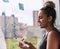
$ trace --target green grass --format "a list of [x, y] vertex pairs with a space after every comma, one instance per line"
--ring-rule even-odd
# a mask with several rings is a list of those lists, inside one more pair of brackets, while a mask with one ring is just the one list
[[7, 39], [6, 41], [7, 45], [7, 49], [20, 49], [18, 45], [18, 43], [16, 39]]
[[[15, 39], [6, 39], [7, 47], [7, 49], [21, 49], [18, 45], [18, 41]], [[29, 38], [25, 40], [29, 42], [31, 42], [36, 48], [37, 46], [37, 39], [32, 38]]]

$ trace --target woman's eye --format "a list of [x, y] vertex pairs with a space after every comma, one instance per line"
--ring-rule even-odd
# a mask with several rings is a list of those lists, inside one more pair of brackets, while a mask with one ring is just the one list
[[39, 19], [42, 19], [42, 16], [39, 16]]

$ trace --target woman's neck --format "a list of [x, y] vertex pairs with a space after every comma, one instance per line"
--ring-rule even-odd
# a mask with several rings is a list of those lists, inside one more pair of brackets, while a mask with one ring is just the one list
[[52, 25], [49, 26], [49, 24], [46, 28], [46, 31], [49, 32], [53, 30], [54, 28], [54, 26]]

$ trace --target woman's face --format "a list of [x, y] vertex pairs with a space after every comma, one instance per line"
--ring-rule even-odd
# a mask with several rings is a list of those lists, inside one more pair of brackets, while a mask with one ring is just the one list
[[39, 14], [38, 22], [40, 27], [42, 28], [46, 28], [48, 24], [48, 18], [46, 14], [45, 14], [43, 10], [41, 10]]

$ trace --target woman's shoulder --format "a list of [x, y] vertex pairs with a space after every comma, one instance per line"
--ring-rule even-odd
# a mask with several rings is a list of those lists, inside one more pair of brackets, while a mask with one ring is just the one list
[[55, 40], [59, 41], [60, 37], [59, 33], [60, 33], [57, 29], [55, 31], [55, 29], [51, 31], [48, 35], [48, 39], [51, 40]]
[[59, 36], [60, 36], [60, 31], [56, 28], [54, 28], [51, 32], [50, 34], [52, 35]]
[[58, 35], [56, 31], [52, 30], [48, 35], [48, 37], [53, 38], [54, 36], [56, 39]]
[[48, 33], [47, 42], [58, 44], [57, 43], [60, 45], [60, 35], [57, 33], [60, 31], [56, 30], [52, 30], [49, 34]]

